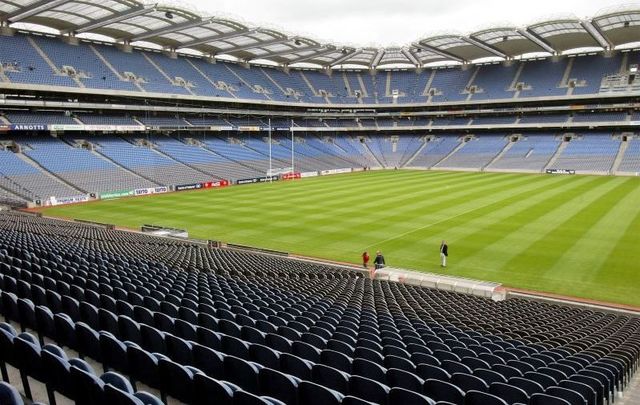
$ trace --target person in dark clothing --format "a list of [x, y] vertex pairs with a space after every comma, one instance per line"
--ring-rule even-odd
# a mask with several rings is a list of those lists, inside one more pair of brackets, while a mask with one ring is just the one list
[[448, 246], [445, 240], [443, 240], [440, 247], [441, 267], [446, 267], [446, 263], [448, 255]]
[[370, 257], [367, 251], [365, 251], [362, 255], [363, 266], [364, 268], [368, 268], [368, 263], [370, 259]]
[[384, 267], [385, 267], [385, 261], [384, 257], [379, 250], [378, 252], [377, 250], [376, 256], [374, 260], [375, 270], [380, 269]]

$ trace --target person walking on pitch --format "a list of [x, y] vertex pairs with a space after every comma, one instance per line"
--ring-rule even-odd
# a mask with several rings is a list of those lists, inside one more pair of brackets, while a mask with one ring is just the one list
[[370, 259], [369, 253], [366, 251], [362, 254], [362, 258], [363, 266], [364, 268], [368, 268], [368, 263]]
[[385, 267], [385, 261], [384, 257], [380, 251], [377, 251], [376, 258], [375, 256], [374, 262], [375, 268], [376, 270]]
[[441, 267], [446, 267], [446, 265], [448, 254], [448, 246], [445, 240], [443, 240], [440, 247]]

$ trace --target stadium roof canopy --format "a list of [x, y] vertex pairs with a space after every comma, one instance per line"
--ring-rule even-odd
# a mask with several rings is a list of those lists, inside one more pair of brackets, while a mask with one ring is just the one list
[[248, 26], [243, 23], [226, 18], [205, 16], [177, 6], [136, 0], [102, 0], [98, 2], [87, 0], [0, 0], [0, 24], [7, 27], [19, 23], [37, 24], [57, 30], [63, 35], [98, 34], [126, 44], [151, 43], [171, 51], [190, 50], [214, 57], [231, 57], [246, 62], [267, 60], [280, 65], [289, 66], [303, 63], [329, 67], [355, 65], [367, 68], [403, 65], [419, 67], [436, 62], [451, 62], [466, 63], [485, 58], [509, 59], [532, 53], [560, 54], [573, 49], [598, 48], [609, 50], [624, 45], [640, 41], [640, 9], [620, 9], [603, 13], [590, 19], [567, 18], [541, 22], [525, 27], [504, 26], [487, 29], [466, 35], [440, 35], [421, 39], [405, 46], [382, 48], [357, 48], [319, 42], [307, 37], [286, 34], [272, 29]]

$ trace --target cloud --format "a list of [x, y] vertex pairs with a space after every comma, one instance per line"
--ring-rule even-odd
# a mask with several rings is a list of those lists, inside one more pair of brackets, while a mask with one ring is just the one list
[[191, 3], [199, 9], [214, 15], [222, 14], [235, 16], [252, 25], [265, 25], [282, 29], [290, 33], [311, 36], [315, 39], [366, 46], [375, 44], [385, 46], [406, 44], [433, 33], [451, 32], [456, 33], [468, 33], [481, 28], [505, 24], [520, 26], [556, 15], [573, 14], [582, 18], [592, 16], [603, 8], [620, 4], [620, 0], [539, 0], [535, 1], [509, 0], [454, 0], [450, 1], [432, 0], [239, 0], [182, 0], [182, 3]]

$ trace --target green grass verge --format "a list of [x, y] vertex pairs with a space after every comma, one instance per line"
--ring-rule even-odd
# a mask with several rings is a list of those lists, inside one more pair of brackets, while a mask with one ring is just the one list
[[390, 266], [440, 273], [438, 249], [441, 239], [446, 239], [451, 247], [447, 274], [501, 282], [509, 286], [618, 303], [640, 306], [640, 178], [454, 172], [382, 171], [314, 178], [291, 182], [280, 182], [98, 202], [81, 205], [56, 207], [43, 210], [45, 215], [91, 220], [130, 227], [151, 224], [187, 229], [192, 237], [252, 245], [341, 261], [358, 262], [362, 250], [382, 250]]

